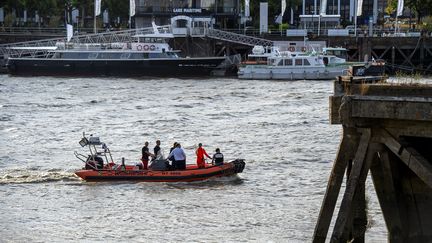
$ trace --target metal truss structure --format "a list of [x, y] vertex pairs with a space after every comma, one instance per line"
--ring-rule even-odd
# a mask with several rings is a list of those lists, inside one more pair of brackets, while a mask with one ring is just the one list
[[[46, 56], [48, 50], [45, 50], [41, 47], [55, 47], [58, 42], [66, 43], [66, 37], [61, 38], [56, 38], [24, 42], [15, 43], [7, 44], [0, 45], [0, 58], [28, 56], [29, 57], [35, 57]], [[106, 32], [94, 34], [82, 35], [73, 36], [69, 42], [76, 44], [93, 44], [114, 43], [118, 43], [131, 42], [136, 35], [150, 34], [155, 32], [151, 26], [146, 28], [134, 29], [127, 30]], [[161, 33], [170, 33], [170, 25], [163, 26], [158, 26], [158, 31]], [[36, 47], [32, 50], [31, 47]], [[41, 49], [37, 49], [38, 46]]]
[[208, 29], [207, 34], [206, 36], [210, 38], [236, 43], [251, 46], [259, 45], [264, 46], [273, 46], [273, 41], [272, 41], [265, 39], [239, 34], [233, 33], [231, 32], [214, 29]]

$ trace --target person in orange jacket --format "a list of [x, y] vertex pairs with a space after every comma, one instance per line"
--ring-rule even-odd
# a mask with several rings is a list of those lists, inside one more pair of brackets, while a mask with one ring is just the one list
[[207, 158], [212, 159], [207, 153], [203, 147], [202, 148], [202, 143], [199, 143], [198, 146], [199, 146], [197, 150], [196, 149], [197, 160], [197, 164], [198, 168], [205, 168], [205, 160], [204, 156], [207, 156]]

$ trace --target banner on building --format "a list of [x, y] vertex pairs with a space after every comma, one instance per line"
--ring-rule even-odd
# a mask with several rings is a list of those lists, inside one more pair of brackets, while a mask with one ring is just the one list
[[373, 0], [373, 23], [375, 24], [377, 23], [378, 13], [378, 0]]
[[71, 13], [72, 19], [72, 23], [78, 23], [78, 20], [77, 19], [79, 15], [79, 10], [75, 8], [76, 9], [73, 9]]
[[105, 9], [103, 13], [103, 23], [105, 24], [109, 24], [109, 13], [107, 9]]
[[267, 33], [268, 31], [268, 2], [260, 2], [260, 33]]
[[131, 17], [135, 15], [135, 11], [136, 7], [135, 4], [135, 0], [130, 0], [130, 9], [129, 16], [131, 16]]
[[398, 0], [397, 11], [397, 16], [399, 16], [403, 15], [404, 1], [405, 0]]
[[320, 10], [320, 14], [322, 15], [326, 15], [327, 5], [327, 0], [323, 0], [321, 1]]
[[38, 23], [40, 22], [40, 18], [38, 14], [38, 11], [35, 11], [35, 22]]
[[283, 17], [286, 9], [286, 0], [280, 0], [282, 1], [281, 4], [281, 17]]
[[250, 0], [245, 0], [245, 17], [249, 17], [250, 15]]
[[293, 8], [291, 8], [290, 17], [290, 24], [293, 25], [294, 23], [294, 12]]
[[358, 0], [357, 3], [357, 9], [356, 16], [361, 16], [362, 14], [362, 10], [363, 0]]
[[95, 16], [99, 16], [101, 13], [101, 0], [95, 0]]

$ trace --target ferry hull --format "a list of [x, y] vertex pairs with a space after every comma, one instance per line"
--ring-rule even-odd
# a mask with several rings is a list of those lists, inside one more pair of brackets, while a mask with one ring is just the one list
[[79, 170], [74, 173], [85, 181], [131, 181], [154, 182], [184, 182], [201, 181], [217, 177], [230, 176], [242, 172], [245, 166], [245, 162], [242, 160], [236, 160], [220, 166], [209, 166], [203, 169], [197, 169], [195, 165], [190, 166], [185, 170], [165, 171], [143, 170], [134, 170], [132, 166], [128, 166], [124, 169], [119, 168], [115, 169], [91, 170]]
[[10, 74], [15, 75], [21, 75], [25, 76], [30, 75], [63, 76], [145, 76], [168, 77], [189, 77], [210, 76], [225, 59], [225, 57], [209, 57], [207, 58], [187, 58], [165, 59], [151, 59], [139, 60], [135, 59], [115, 60], [73, 60], [29, 58], [10, 58], [6, 66]]
[[238, 73], [238, 79], [247, 79], [278, 80], [330, 80], [334, 79], [338, 76], [344, 75], [347, 73], [348, 67], [322, 68], [313, 70], [309, 69], [282, 69], [266, 67], [255, 67], [251, 68], [245, 67], [241, 67]]

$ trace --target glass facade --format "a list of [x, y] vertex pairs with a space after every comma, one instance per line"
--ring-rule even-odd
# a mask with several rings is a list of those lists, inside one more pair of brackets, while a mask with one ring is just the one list
[[136, 4], [135, 27], [142, 27], [151, 26], [151, 21], [155, 21], [159, 25], [165, 25], [170, 23], [170, 18], [179, 15], [203, 17], [210, 17], [214, 19], [214, 26], [217, 28], [234, 28], [238, 26], [240, 18], [239, 9], [240, 2], [245, 0], [137, 0]]
[[137, 3], [137, 14], [179, 14], [211, 14], [237, 14], [237, 9], [238, 0], [138, 0]]
[[[368, 24], [369, 18], [373, 16], [373, 8], [374, 0], [363, 0], [362, 12], [361, 16], [358, 16], [357, 19], [358, 24], [361, 25]], [[350, 4], [351, 0], [340, 0], [340, 9], [341, 21], [346, 24], [354, 22], [352, 17], [353, 13], [351, 15], [351, 8]], [[319, 14], [321, 1], [317, 0], [305, 0], [305, 15], [315, 14]], [[338, 14], [338, 0], [327, 0], [327, 9], [326, 13], [329, 15], [334, 15]], [[377, 0], [377, 5], [378, 19], [382, 19], [385, 8], [387, 5], [387, 0]], [[314, 10], [314, 3], [317, 7], [316, 12]]]

